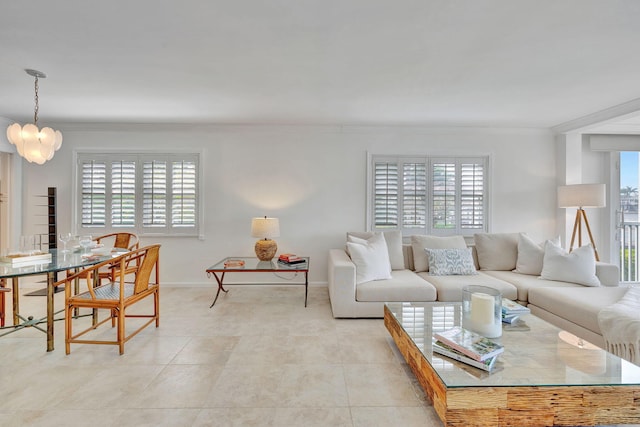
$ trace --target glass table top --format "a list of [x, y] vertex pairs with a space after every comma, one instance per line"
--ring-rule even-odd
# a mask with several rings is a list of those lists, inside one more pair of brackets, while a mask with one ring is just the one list
[[640, 367], [624, 360], [568, 333], [530, 314], [520, 317], [525, 324], [519, 328], [510, 329], [504, 324], [502, 338], [494, 339], [505, 347], [504, 353], [500, 355], [492, 372], [488, 373], [432, 352], [432, 340], [433, 332], [445, 330], [456, 325], [461, 325], [462, 311], [460, 303], [386, 303], [387, 307], [401, 326], [428, 361], [447, 387], [542, 386], [630, 385], [640, 385]]
[[[274, 271], [307, 271], [309, 267], [309, 262], [311, 260], [307, 257], [302, 257], [306, 262], [296, 264], [286, 265], [278, 262], [276, 258], [270, 261], [261, 261], [256, 257], [227, 257], [208, 268], [206, 271], [211, 272], [236, 272], [249, 271], [253, 272], [260, 271], [265, 271], [269, 272]], [[240, 261], [240, 263], [236, 263], [232, 261]]]
[[39, 263], [17, 266], [13, 266], [8, 263], [4, 263], [0, 262], [0, 278], [7, 278], [58, 272], [96, 264], [122, 254], [124, 251], [118, 251], [106, 256], [93, 256], [89, 258], [83, 257], [81, 252], [76, 251], [64, 252], [58, 249], [51, 249], [47, 251], [52, 255], [50, 262]]

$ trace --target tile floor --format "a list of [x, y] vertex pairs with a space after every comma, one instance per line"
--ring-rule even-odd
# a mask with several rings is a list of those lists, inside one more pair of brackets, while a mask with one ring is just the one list
[[[0, 426], [317, 426], [442, 426], [432, 407], [390, 340], [381, 319], [333, 319], [326, 287], [310, 287], [307, 309], [303, 305], [304, 290], [298, 286], [231, 286], [228, 294], [221, 296], [214, 308], [210, 309], [214, 288], [163, 288], [161, 295], [161, 328], [149, 327], [126, 344], [124, 356], [119, 356], [117, 346], [73, 345], [69, 356], [64, 354], [64, 322], [55, 323], [55, 351], [46, 353], [46, 335], [32, 328], [0, 338]], [[45, 314], [45, 297], [21, 296], [21, 313], [39, 317]], [[41, 288], [42, 284], [21, 282], [21, 294]], [[63, 293], [57, 293], [56, 308], [62, 307]], [[103, 327], [99, 334], [112, 334], [111, 327]]]
[[[64, 322], [55, 322], [55, 351], [46, 353], [46, 335], [32, 328], [0, 338], [0, 426], [129, 427], [154, 426], [300, 426], [309, 427], [442, 426], [431, 405], [390, 339], [381, 319], [333, 319], [326, 287], [310, 287], [308, 307], [304, 307], [302, 286], [231, 286], [228, 294], [221, 296], [214, 308], [208, 309], [214, 294], [213, 288], [163, 288], [161, 295], [161, 328], [149, 327], [126, 344], [125, 355], [119, 356], [117, 346], [73, 345], [69, 357], [64, 354]], [[42, 317], [45, 313], [45, 298], [36, 296], [21, 296], [21, 314]], [[43, 283], [21, 281], [21, 295], [42, 287]], [[57, 293], [56, 308], [62, 307], [63, 293]], [[99, 334], [113, 334], [108, 326], [98, 330]], [[87, 318], [78, 321], [88, 324]]]

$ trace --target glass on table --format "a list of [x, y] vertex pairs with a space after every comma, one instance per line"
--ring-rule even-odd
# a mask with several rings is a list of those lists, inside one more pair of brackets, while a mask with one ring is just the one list
[[62, 253], [66, 253], [70, 251], [67, 249], [67, 245], [69, 241], [70, 242], [72, 237], [70, 233], [63, 233], [59, 234], [59, 239], [62, 243], [63, 244]]
[[88, 249], [93, 245], [93, 239], [91, 235], [84, 235], [79, 237], [79, 244], [82, 248], [83, 249], [83, 253], [86, 254], [88, 253]]

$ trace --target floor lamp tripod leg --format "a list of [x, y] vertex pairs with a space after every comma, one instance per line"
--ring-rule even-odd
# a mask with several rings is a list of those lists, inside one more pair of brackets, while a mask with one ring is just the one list
[[579, 238], [579, 247], [581, 243], [581, 231], [580, 233], [581, 227], [581, 211], [579, 208], [576, 213], [571, 240], [569, 250], [569, 252], [571, 252], [573, 248], [575, 240], [576, 235], [578, 232]]
[[581, 210], [588, 233], [590, 240], [590, 242], [593, 248], [595, 255], [595, 257], [596, 261], [600, 261], [599, 256], [592, 234], [586, 214], [585, 210]]

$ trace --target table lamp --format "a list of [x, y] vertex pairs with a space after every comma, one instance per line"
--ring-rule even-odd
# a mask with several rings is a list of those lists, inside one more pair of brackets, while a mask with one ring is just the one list
[[265, 216], [261, 218], [253, 218], [251, 226], [251, 236], [260, 238], [255, 245], [255, 251], [259, 260], [264, 261], [270, 261], [275, 256], [277, 249], [277, 245], [275, 241], [270, 238], [275, 237], [279, 237], [279, 220], [276, 218], [269, 218]]
[[594, 250], [596, 261], [600, 260], [588, 221], [586, 213], [583, 208], [588, 207], [606, 207], [606, 189], [605, 184], [576, 184], [558, 187], [558, 206], [561, 208], [567, 208], [576, 207], [577, 209], [569, 251], [573, 249], [576, 233], [578, 236], [578, 246], [582, 246], [582, 221], [584, 221], [590, 240], [590, 242]]

